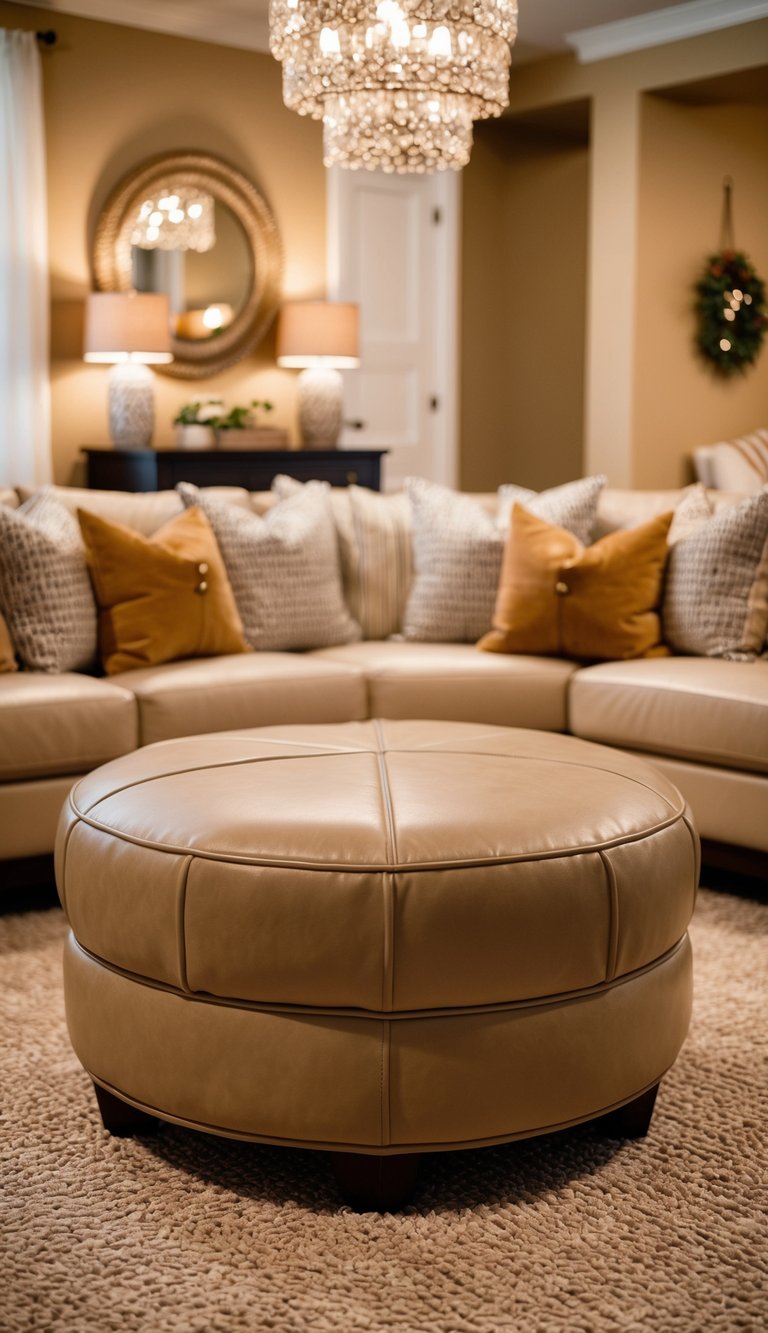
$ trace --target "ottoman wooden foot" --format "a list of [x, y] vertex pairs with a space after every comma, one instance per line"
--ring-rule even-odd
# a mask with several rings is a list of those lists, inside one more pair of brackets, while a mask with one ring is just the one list
[[357, 1211], [394, 1211], [405, 1205], [411, 1197], [415, 1187], [421, 1154], [403, 1154], [388, 1156], [374, 1156], [356, 1153], [335, 1152], [330, 1154], [332, 1167], [338, 1188], [345, 1202]]
[[634, 1100], [600, 1118], [598, 1122], [601, 1132], [611, 1137], [632, 1139], [645, 1137], [649, 1129], [659, 1086], [658, 1083]]
[[122, 1137], [153, 1132], [157, 1127], [157, 1119], [125, 1102], [94, 1082], [94, 1089], [103, 1124], [111, 1135]]

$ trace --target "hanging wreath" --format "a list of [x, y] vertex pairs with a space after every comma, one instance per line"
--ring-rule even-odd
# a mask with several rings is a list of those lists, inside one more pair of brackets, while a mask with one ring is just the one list
[[745, 370], [757, 359], [768, 324], [765, 302], [765, 286], [744, 254], [734, 250], [731, 208], [731, 181], [724, 181], [724, 195], [720, 251], [710, 256], [696, 285], [697, 349], [719, 375], [726, 377]]

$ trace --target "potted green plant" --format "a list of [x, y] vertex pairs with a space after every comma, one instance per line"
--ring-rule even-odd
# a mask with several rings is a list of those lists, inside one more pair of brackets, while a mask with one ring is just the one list
[[196, 400], [182, 405], [172, 423], [176, 426], [176, 446], [181, 449], [208, 449], [216, 447], [216, 438], [215, 431], [224, 411], [223, 399], [219, 398], [211, 398], [203, 400]]

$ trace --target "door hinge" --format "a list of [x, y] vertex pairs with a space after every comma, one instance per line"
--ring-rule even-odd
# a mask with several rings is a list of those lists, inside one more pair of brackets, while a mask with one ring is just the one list
[[443, 210], [439, 207], [434, 207], [432, 210], [432, 221], [433, 225], [438, 225], [442, 223], [443, 219]]

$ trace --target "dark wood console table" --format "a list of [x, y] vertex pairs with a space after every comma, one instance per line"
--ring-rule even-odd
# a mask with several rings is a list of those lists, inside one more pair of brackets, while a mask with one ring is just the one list
[[218, 450], [124, 450], [89, 446], [83, 448], [87, 463], [87, 487], [94, 489], [140, 491], [144, 492], [171, 489], [182, 480], [201, 486], [240, 486], [252, 491], [268, 490], [275, 475], [284, 473], [302, 482], [313, 479], [324, 480], [335, 486], [358, 484], [374, 490], [381, 490], [381, 460], [388, 450], [280, 450], [276, 451]]

